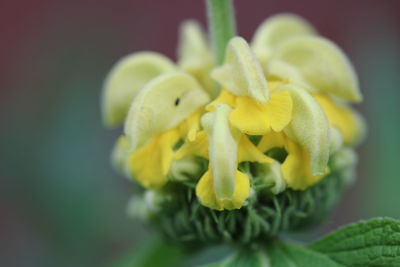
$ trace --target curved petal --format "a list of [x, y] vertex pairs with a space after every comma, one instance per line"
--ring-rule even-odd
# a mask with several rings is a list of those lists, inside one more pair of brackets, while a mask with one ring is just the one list
[[249, 139], [246, 135], [243, 135], [241, 139], [239, 144], [238, 155], [238, 162], [248, 161], [252, 162], [265, 163], [272, 163], [274, 160], [268, 157], [261, 152]]
[[220, 104], [226, 104], [233, 108], [235, 105], [235, 99], [236, 97], [232, 93], [225, 89], [224, 89], [220, 92], [219, 96], [206, 106], [206, 110], [209, 111], [213, 111], [215, 110], [217, 105]]
[[266, 72], [270, 87], [272, 89], [271, 85], [272, 81], [279, 81], [282, 83], [290, 83], [300, 85], [305, 88], [309, 91], [317, 91], [313, 87], [307, 84], [299, 70], [293, 66], [285, 62], [278, 60], [270, 60], [266, 65]]
[[263, 136], [258, 145], [257, 146], [258, 149], [263, 152], [266, 152], [271, 149], [275, 147], [284, 147], [285, 145], [285, 136], [282, 132], [280, 133], [271, 132]]
[[219, 200], [228, 200], [232, 199], [236, 187], [235, 182], [235, 175], [237, 167], [237, 153], [240, 134], [237, 130], [231, 128], [229, 124], [228, 118], [231, 111], [230, 107], [224, 104], [217, 105], [216, 111], [205, 114], [202, 118], [202, 123], [203, 127], [207, 133], [209, 141], [209, 149], [210, 165], [213, 170], [214, 183], [214, 188], [216, 195]]
[[213, 65], [213, 60], [209, 43], [199, 23], [193, 20], [183, 22], [180, 28], [178, 48], [177, 52], [178, 56], [178, 64], [180, 68], [194, 76], [202, 84], [204, 88], [209, 94], [211, 98], [215, 98], [218, 91], [213, 80], [210, 77], [209, 73]]
[[271, 129], [278, 132], [288, 125], [292, 117], [292, 100], [290, 94], [284, 91], [271, 93], [271, 99], [264, 104], [255, 103], [252, 98], [246, 97], [236, 97], [236, 106], [230, 117], [230, 121], [233, 125], [244, 133], [252, 135], [263, 135], [269, 132]]
[[240, 96], [250, 96], [260, 103], [265, 103], [269, 98], [269, 91], [267, 82], [260, 64], [244, 39], [240, 37], [234, 37], [228, 44], [226, 53], [225, 62], [222, 66], [216, 68], [210, 75], [225, 88], [234, 94]]
[[308, 154], [310, 161], [310, 165], [311, 173], [316, 175], [324, 173], [328, 162], [330, 142], [329, 135], [330, 129], [325, 115], [317, 101], [305, 90], [301, 87], [292, 85], [282, 85], [279, 90], [283, 90], [289, 92], [293, 101], [293, 117], [291, 122], [287, 128], [284, 131], [290, 138], [305, 148]]
[[157, 134], [168, 130], [176, 126], [187, 118], [200, 107], [205, 105], [210, 99], [195, 79], [189, 75], [182, 72], [171, 72], [159, 76], [151, 81], [142, 89], [134, 100], [128, 114], [125, 124], [125, 131], [131, 151], [135, 151], [147, 143], [151, 137]]
[[174, 65], [172, 61], [160, 54], [149, 52], [139, 52], [126, 56], [117, 62], [108, 75], [104, 83], [102, 105], [103, 119], [106, 125], [111, 127], [116, 126], [121, 123], [124, 119], [131, 103], [137, 93], [147, 82], [161, 74], [174, 69]]
[[279, 60], [287, 63], [298, 69], [305, 81], [315, 89], [322, 92], [327, 92], [345, 100], [357, 102], [362, 101], [362, 96], [359, 89], [358, 79], [352, 66], [348, 59], [341, 49], [333, 43], [325, 38], [312, 36], [301, 37], [293, 38], [279, 46], [274, 53], [273, 60]]
[[298, 36], [311, 35], [315, 34], [315, 30], [307, 21], [300, 17], [296, 15], [290, 14], [280, 14], [271, 17], [267, 19], [259, 26], [254, 35], [251, 44], [252, 49], [259, 58], [262, 63], [266, 63], [272, 52], [274, 48], [291, 38]]
[[239, 209], [244, 205], [246, 200], [250, 194], [250, 184], [249, 179], [246, 175], [239, 171], [236, 171], [235, 176], [235, 182], [236, 186], [232, 198], [229, 200], [220, 200], [217, 196], [214, 190], [215, 186], [214, 185], [215, 180], [213, 176], [213, 171], [211, 166], [208, 171], [202, 176], [198, 183], [196, 187], [196, 194], [201, 204], [212, 209], [221, 210], [228, 210]]
[[328, 120], [331, 125], [338, 128], [342, 135], [346, 145], [353, 145], [358, 143], [362, 140], [365, 135], [366, 129], [364, 121], [361, 116], [344, 103], [340, 103], [326, 96], [318, 94], [315, 94], [314, 97], [320, 105], [325, 113]]
[[189, 142], [193, 142], [196, 138], [197, 133], [200, 131], [200, 119], [201, 117], [204, 113], [204, 109], [205, 108], [201, 107], [190, 115], [187, 119], [184, 120], [184, 122], [180, 124], [179, 128], [182, 134], [180, 135], [185, 137]]
[[147, 188], [155, 188], [163, 186], [167, 181], [167, 175], [171, 166], [174, 154], [173, 147], [180, 138], [178, 129], [174, 129], [152, 137], [148, 144], [142, 147], [128, 156], [127, 167], [129, 175], [136, 180], [143, 186]]
[[194, 155], [209, 159], [208, 146], [208, 139], [207, 135], [205, 131], [201, 131], [199, 132], [198, 132], [194, 140], [192, 141], [186, 142], [183, 146], [178, 149], [175, 155], [175, 158], [179, 160], [186, 156], [190, 155]]
[[209, 65], [212, 60], [211, 52], [205, 36], [203, 31], [201, 27], [197, 21], [191, 20], [183, 22], [180, 28], [178, 48], [178, 65], [187, 71], [195, 72], [202, 68], [206, 65]]
[[283, 177], [289, 187], [298, 190], [303, 190], [316, 183], [329, 171], [326, 167], [323, 172], [319, 174], [313, 174], [310, 168], [311, 164], [310, 162], [309, 153], [300, 145], [288, 139], [287, 139], [285, 147], [288, 153], [288, 155], [283, 163], [281, 167], [282, 171]]

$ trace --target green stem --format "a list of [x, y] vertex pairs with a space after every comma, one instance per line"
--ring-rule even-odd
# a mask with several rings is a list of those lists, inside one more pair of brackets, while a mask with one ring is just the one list
[[225, 54], [225, 49], [228, 42], [236, 33], [234, 15], [234, 11], [233, 7], [232, 0], [207, 0], [207, 9], [209, 26], [209, 30], [211, 38], [215, 60], [218, 65], [222, 64]]

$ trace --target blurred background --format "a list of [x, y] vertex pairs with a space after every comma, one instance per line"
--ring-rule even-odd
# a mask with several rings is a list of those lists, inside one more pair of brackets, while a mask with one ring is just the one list
[[[107, 130], [101, 124], [99, 103], [103, 79], [116, 60], [129, 53], [142, 50], [153, 50], [174, 58], [178, 25], [186, 18], [196, 18], [205, 25], [204, 1], [172, 0], [165, 1], [129, 0], [68, 0], [14, 1], [0, 0], [0, 121], [0, 266], [106, 266], [130, 251], [140, 247], [149, 232], [143, 225], [128, 218], [125, 212], [126, 204], [132, 192], [132, 185], [113, 171], [110, 166], [109, 157], [113, 143], [120, 130]], [[365, 115], [369, 128], [368, 138], [358, 149], [360, 158], [358, 181], [347, 193], [327, 225], [320, 231], [326, 231], [355, 220], [379, 216], [391, 216], [400, 219], [400, 178], [399, 173], [400, 151], [400, 2], [395, 0], [354, 0], [350, 1], [286, 0], [254, 1], [235, 0], [239, 34], [249, 40], [257, 26], [268, 16], [282, 12], [293, 12], [305, 17], [325, 36], [337, 43], [346, 51], [358, 71], [365, 100], [358, 108]]]

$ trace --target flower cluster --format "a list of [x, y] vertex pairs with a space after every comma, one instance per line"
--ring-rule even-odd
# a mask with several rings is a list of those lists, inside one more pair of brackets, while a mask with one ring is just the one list
[[240, 209], [248, 204], [257, 194], [278, 195], [288, 190], [301, 191], [310, 188], [334, 172], [334, 168], [353, 168], [355, 155], [352, 149], [362, 138], [364, 131], [362, 118], [348, 104], [362, 101], [356, 75], [346, 56], [336, 45], [321, 36], [304, 20], [294, 15], [282, 14], [268, 19], [259, 26], [250, 44], [240, 37], [233, 37], [227, 45], [225, 59], [221, 66], [214, 65], [209, 44], [198, 24], [192, 21], [184, 23], [181, 30], [177, 65], [162, 55], [151, 52], [139, 52], [125, 57], [116, 64], [106, 79], [103, 98], [103, 116], [107, 126], [117, 126], [124, 122], [124, 133], [118, 140], [113, 152], [112, 159], [117, 169], [140, 184], [145, 190], [145, 202], [149, 209], [156, 210], [163, 198], [161, 191], [172, 184], [193, 185], [196, 199], [202, 206], [219, 211]]

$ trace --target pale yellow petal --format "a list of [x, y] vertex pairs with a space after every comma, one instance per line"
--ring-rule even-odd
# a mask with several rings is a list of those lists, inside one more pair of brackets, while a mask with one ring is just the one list
[[228, 44], [226, 52], [225, 61], [223, 65], [216, 68], [211, 74], [212, 78], [221, 84], [223, 88], [227, 89], [235, 95], [240, 96], [251, 96], [256, 102], [265, 103], [269, 98], [269, 93], [268, 84], [260, 64], [247, 43], [242, 37], [233, 37]]
[[209, 101], [209, 97], [194, 78], [187, 74], [182, 72], [177, 71], [161, 75], [150, 82], [142, 89], [134, 100], [128, 114], [125, 124], [125, 132], [131, 151], [134, 151], [147, 143], [151, 137], [159, 133], [164, 132], [175, 127], [182, 122], [198, 109], [203, 106]]
[[212, 60], [211, 51], [207, 42], [206, 37], [201, 27], [197, 21], [189, 20], [182, 23], [179, 34], [178, 55], [178, 62], [179, 66], [187, 71], [191, 72], [195, 72], [209, 65]]
[[315, 31], [311, 25], [306, 21], [302, 18], [296, 15], [290, 14], [277, 14], [279, 15], [272, 16], [265, 20], [257, 29], [252, 39], [251, 46], [253, 50], [262, 63], [266, 63], [276, 47], [289, 39], [297, 36], [310, 35], [315, 34]]
[[172, 61], [171, 61], [163, 55], [151, 52], [139, 52], [126, 56], [118, 61], [107, 76], [104, 85], [103, 92], [102, 107], [103, 119], [106, 125], [112, 127], [116, 126], [121, 123], [124, 119], [130, 106], [132, 101], [142, 87], [148, 82], [159, 75], [166, 72], [173, 70], [175, 67]]
[[235, 172], [237, 168], [237, 152], [240, 134], [236, 129], [230, 127], [228, 118], [231, 111], [231, 108], [227, 105], [223, 104], [219, 104], [214, 112], [206, 113], [202, 118], [202, 125], [207, 133], [209, 141], [209, 149], [210, 165], [213, 170], [215, 192], [219, 199], [232, 199], [235, 188]]
[[279, 90], [285, 90], [289, 92], [293, 101], [293, 117], [291, 122], [288, 127], [285, 128], [284, 132], [293, 140], [302, 146], [307, 151], [311, 166], [311, 170], [313, 174], [321, 174], [325, 172], [329, 157], [330, 141], [329, 136], [330, 130], [328, 122], [324, 113], [317, 101], [302, 87], [293, 85], [282, 85]]
[[326, 92], [348, 101], [360, 102], [362, 98], [359, 88], [358, 80], [354, 70], [349, 60], [339, 47], [325, 38], [313, 36], [304, 36], [302, 37], [293, 38], [279, 46], [274, 53], [272, 60], [279, 60], [288, 63], [297, 69], [301, 74], [306, 82], [315, 89], [322, 92]]
[[280, 81], [280, 84], [285, 83], [289, 83], [293, 84], [300, 85], [306, 89], [311, 92], [316, 92], [317, 90], [315, 89], [306, 82], [302, 74], [299, 69], [283, 61], [279, 60], [269, 60], [266, 66], [266, 73], [270, 88], [273, 90], [271, 86], [271, 81]]
[[215, 98], [218, 92], [215, 82], [211, 78], [209, 74], [213, 65], [213, 60], [211, 50], [209, 46], [208, 41], [204, 33], [202, 28], [198, 22], [191, 20], [183, 22], [181, 28], [180, 27], [178, 50], [178, 64], [180, 68], [194, 76], [202, 85], [205, 91], [209, 94], [211, 98]]

